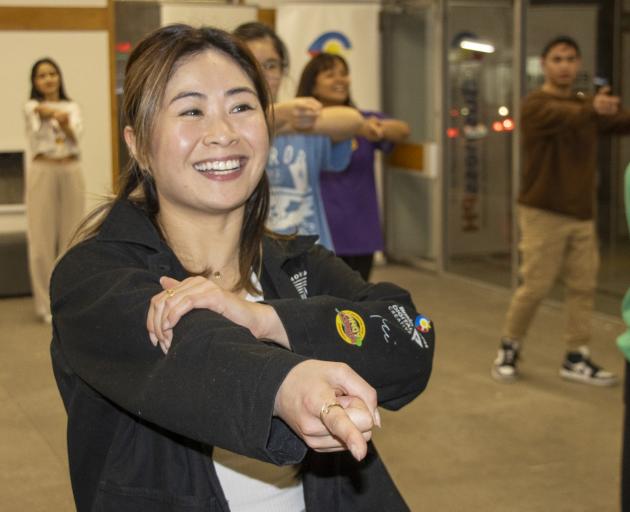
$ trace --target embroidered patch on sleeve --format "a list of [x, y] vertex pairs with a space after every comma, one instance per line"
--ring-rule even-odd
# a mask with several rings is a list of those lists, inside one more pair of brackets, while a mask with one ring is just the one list
[[366, 329], [363, 319], [356, 312], [349, 310], [338, 310], [336, 318], [336, 326], [339, 336], [347, 343], [361, 347], [365, 337]]
[[431, 325], [430, 320], [422, 315], [418, 315], [415, 319], [414, 323], [416, 330], [424, 334], [428, 333], [431, 329]]

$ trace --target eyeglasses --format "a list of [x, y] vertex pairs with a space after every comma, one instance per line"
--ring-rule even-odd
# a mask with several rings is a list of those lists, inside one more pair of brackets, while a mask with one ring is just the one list
[[274, 59], [270, 59], [265, 61], [261, 63], [261, 67], [265, 73], [275, 75], [281, 75], [284, 69], [282, 62], [278, 60]]

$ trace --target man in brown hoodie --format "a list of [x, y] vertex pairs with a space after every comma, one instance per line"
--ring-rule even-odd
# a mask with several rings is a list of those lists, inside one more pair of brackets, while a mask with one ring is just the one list
[[541, 62], [545, 78], [543, 86], [526, 97], [522, 104], [523, 173], [518, 208], [518, 219], [521, 235], [519, 247], [522, 257], [520, 269], [521, 283], [512, 298], [504, 325], [500, 347], [492, 369], [492, 376], [501, 381], [511, 381], [518, 377], [517, 364], [522, 342], [538, 306], [560, 275], [566, 286], [567, 327], [564, 338], [567, 345], [567, 352], [559, 373], [566, 379], [597, 385], [614, 385], [618, 378], [592, 362], [588, 347], [591, 335], [590, 325], [599, 261], [595, 221], [597, 133], [630, 133], [630, 112], [619, 110], [619, 97], [610, 95], [610, 87], [604, 87], [591, 98], [572, 90], [581, 64], [579, 47], [573, 39], [563, 36], [552, 40], [543, 49]]

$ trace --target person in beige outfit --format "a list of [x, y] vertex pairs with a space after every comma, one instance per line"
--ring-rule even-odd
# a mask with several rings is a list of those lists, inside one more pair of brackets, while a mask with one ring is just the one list
[[26, 191], [27, 228], [29, 268], [36, 314], [42, 321], [50, 323], [49, 281], [54, 264], [59, 254], [65, 250], [76, 227], [84, 214], [85, 190], [81, 167], [78, 140], [82, 130], [82, 122], [79, 106], [66, 95], [59, 66], [50, 57], [36, 61], [31, 70], [31, 96], [24, 108], [28, 145], [27, 152]]
[[499, 381], [511, 381], [518, 377], [517, 365], [523, 340], [538, 306], [559, 276], [566, 286], [567, 325], [564, 338], [567, 348], [566, 356], [560, 368], [560, 376], [566, 379], [596, 385], [611, 385], [617, 383], [617, 377], [592, 362], [588, 346], [591, 337], [590, 326], [599, 262], [599, 254], [595, 222], [597, 133], [630, 133], [630, 112], [619, 110], [619, 97], [610, 95], [610, 87], [603, 87], [592, 98], [574, 92], [573, 86], [580, 68], [580, 51], [576, 41], [563, 35], [550, 41], [542, 52], [542, 66], [545, 78], [543, 86], [526, 97], [522, 105], [523, 173], [517, 213], [521, 236], [519, 247], [522, 257], [520, 269], [521, 282], [512, 298], [504, 325], [500, 347], [492, 368], [492, 376]]

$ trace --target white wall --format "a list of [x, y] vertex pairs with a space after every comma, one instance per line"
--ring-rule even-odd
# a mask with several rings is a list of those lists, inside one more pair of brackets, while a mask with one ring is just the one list
[[108, 41], [106, 31], [0, 31], [0, 47], [8, 51], [2, 51], [3, 60], [0, 69], [0, 110], [2, 117], [0, 124], [0, 151], [22, 151], [25, 147], [25, 132], [22, 108], [30, 93], [30, 72], [32, 64], [41, 57], [49, 56], [58, 62], [62, 70], [67, 94], [81, 106], [84, 123], [84, 133], [81, 141], [82, 159], [88, 194], [88, 207], [93, 205], [97, 197], [110, 191], [112, 162], [109, 78]]
[[163, 26], [172, 23], [185, 23], [193, 26], [210, 25], [224, 30], [231, 31], [241, 24], [250, 21], [256, 21], [257, 17], [257, 8], [245, 6], [231, 6], [207, 4], [198, 4], [164, 3], [161, 7], [161, 22]]
[[339, 32], [350, 41], [350, 49], [340, 44], [333, 45], [348, 62], [352, 79], [351, 92], [353, 100], [360, 109], [381, 110], [380, 37], [378, 26], [379, 5], [344, 1], [336, 3], [334, 7], [325, 2], [310, 3], [292, 2], [277, 7], [276, 30], [287, 46], [290, 54], [290, 67], [288, 75], [284, 80], [280, 98], [294, 97], [302, 71], [311, 58], [309, 47], [321, 36], [330, 32]]

